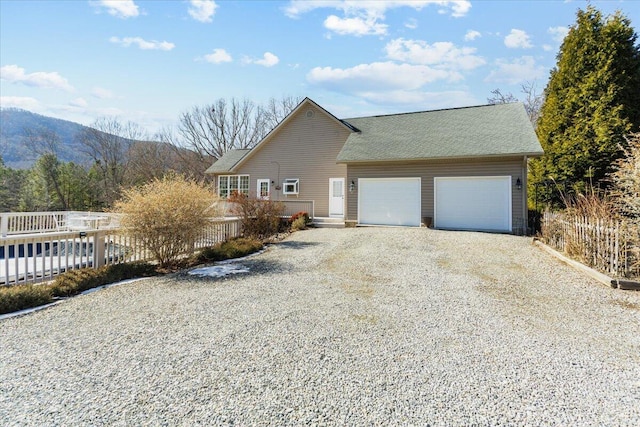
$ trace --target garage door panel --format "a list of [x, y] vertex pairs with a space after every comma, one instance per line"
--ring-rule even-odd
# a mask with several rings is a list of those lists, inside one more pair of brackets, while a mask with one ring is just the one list
[[511, 179], [508, 175], [500, 177], [455, 177], [447, 178], [441, 177], [435, 178], [435, 227], [442, 228], [499, 231], [511, 231]]
[[421, 212], [421, 178], [363, 178], [358, 180], [359, 214], [359, 224], [380, 225], [420, 226]]

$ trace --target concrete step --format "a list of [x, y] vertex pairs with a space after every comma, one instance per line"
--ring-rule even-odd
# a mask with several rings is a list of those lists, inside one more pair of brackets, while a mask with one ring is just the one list
[[344, 228], [345, 224], [344, 219], [340, 218], [317, 217], [313, 219], [312, 223], [315, 227], [320, 228]]

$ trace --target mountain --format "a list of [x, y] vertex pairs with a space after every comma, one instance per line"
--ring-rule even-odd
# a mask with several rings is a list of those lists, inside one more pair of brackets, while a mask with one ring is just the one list
[[83, 164], [89, 161], [89, 157], [79, 149], [79, 145], [76, 141], [76, 136], [86, 127], [80, 124], [68, 121], [40, 115], [22, 109], [6, 108], [0, 110], [0, 153], [6, 166], [15, 169], [27, 169], [34, 163], [38, 156], [29, 146], [27, 135], [53, 134], [57, 135], [59, 142], [57, 153], [59, 160], [67, 162], [72, 161], [76, 163]]

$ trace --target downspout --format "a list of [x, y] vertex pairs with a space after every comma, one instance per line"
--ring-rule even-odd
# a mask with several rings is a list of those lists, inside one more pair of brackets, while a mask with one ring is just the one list
[[523, 158], [523, 189], [522, 194], [523, 196], [522, 205], [524, 222], [523, 227], [523, 234], [526, 235], [528, 231], [528, 204], [527, 206], [528, 198], [528, 159], [526, 155]]

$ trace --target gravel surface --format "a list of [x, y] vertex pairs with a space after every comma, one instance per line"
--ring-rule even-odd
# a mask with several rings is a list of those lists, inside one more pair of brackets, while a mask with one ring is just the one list
[[513, 236], [400, 228], [359, 228], [338, 230], [320, 229], [298, 232], [263, 253], [242, 261], [251, 272], [218, 279], [180, 274], [126, 284], [79, 297], [40, 312], [0, 321], [0, 425], [115, 425], [564, 425], [640, 425], [640, 293], [609, 289], [581, 275], [531, 244], [531, 239]]

